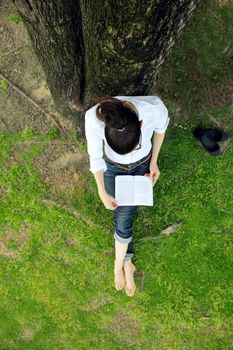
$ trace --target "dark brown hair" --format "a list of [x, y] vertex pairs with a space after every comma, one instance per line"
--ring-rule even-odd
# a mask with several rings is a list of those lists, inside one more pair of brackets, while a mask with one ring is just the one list
[[97, 118], [105, 123], [105, 137], [108, 143], [112, 149], [116, 152], [120, 154], [125, 154], [131, 152], [135, 148], [139, 141], [140, 135], [140, 122], [136, 112], [132, 109], [124, 105], [122, 100], [110, 96], [106, 96], [102, 101], [98, 103], [96, 111]]

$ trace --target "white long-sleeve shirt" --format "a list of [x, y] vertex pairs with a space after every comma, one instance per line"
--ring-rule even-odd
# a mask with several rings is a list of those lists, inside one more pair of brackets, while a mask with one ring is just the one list
[[161, 99], [157, 96], [113, 96], [119, 99], [133, 103], [137, 109], [139, 116], [139, 120], [143, 120], [142, 127], [141, 125], [142, 140], [141, 148], [137, 150], [133, 150], [126, 154], [122, 155], [114, 151], [107, 143], [104, 133], [105, 123], [99, 120], [96, 115], [97, 104], [85, 112], [85, 134], [87, 141], [87, 150], [89, 155], [90, 165], [90, 170], [93, 174], [100, 170], [106, 171], [107, 169], [103, 155], [103, 140], [104, 142], [104, 149], [108, 157], [117, 163], [128, 164], [135, 162], [146, 156], [150, 152], [152, 145], [151, 139], [155, 130], [156, 133], [165, 133], [169, 123], [170, 119], [168, 116], [168, 111]]

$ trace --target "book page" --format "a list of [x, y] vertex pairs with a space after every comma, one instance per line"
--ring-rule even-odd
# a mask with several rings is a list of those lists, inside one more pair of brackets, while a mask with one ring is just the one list
[[134, 193], [133, 176], [131, 175], [117, 175], [115, 178], [115, 198], [117, 202], [118, 205], [121, 206], [134, 205]]
[[134, 178], [134, 201], [135, 205], [145, 205], [152, 206], [153, 204], [153, 187], [151, 178], [149, 176], [135, 175]]
[[151, 179], [148, 177], [140, 175], [117, 175], [115, 179], [115, 196], [118, 206], [135, 205], [148, 205], [153, 206], [153, 188]]

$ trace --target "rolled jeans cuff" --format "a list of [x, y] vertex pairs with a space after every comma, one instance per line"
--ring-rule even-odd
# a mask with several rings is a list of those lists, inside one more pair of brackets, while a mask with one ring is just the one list
[[124, 260], [125, 261], [127, 261], [131, 259], [134, 255], [133, 253], [126, 253]]
[[114, 238], [120, 242], [123, 243], [130, 243], [132, 241], [133, 237], [131, 236], [128, 238], [123, 238], [118, 235], [116, 231], [114, 231]]

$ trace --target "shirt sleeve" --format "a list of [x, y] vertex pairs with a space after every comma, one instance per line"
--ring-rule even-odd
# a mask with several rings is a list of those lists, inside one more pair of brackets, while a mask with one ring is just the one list
[[103, 154], [103, 141], [101, 133], [101, 131], [98, 126], [95, 125], [88, 114], [86, 112], [85, 117], [85, 134], [87, 141], [87, 149], [89, 156], [90, 166], [89, 170], [94, 174], [96, 172], [100, 170], [106, 171], [107, 167], [104, 159], [102, 158]]
[[157, 133], [165, 133], [170, 121], [170, 119], [168, 116], [168, 110], [160, 98], [160, 102], [158, 106], [157, 107], [155, 121], [155, 126], [154, 131]]

